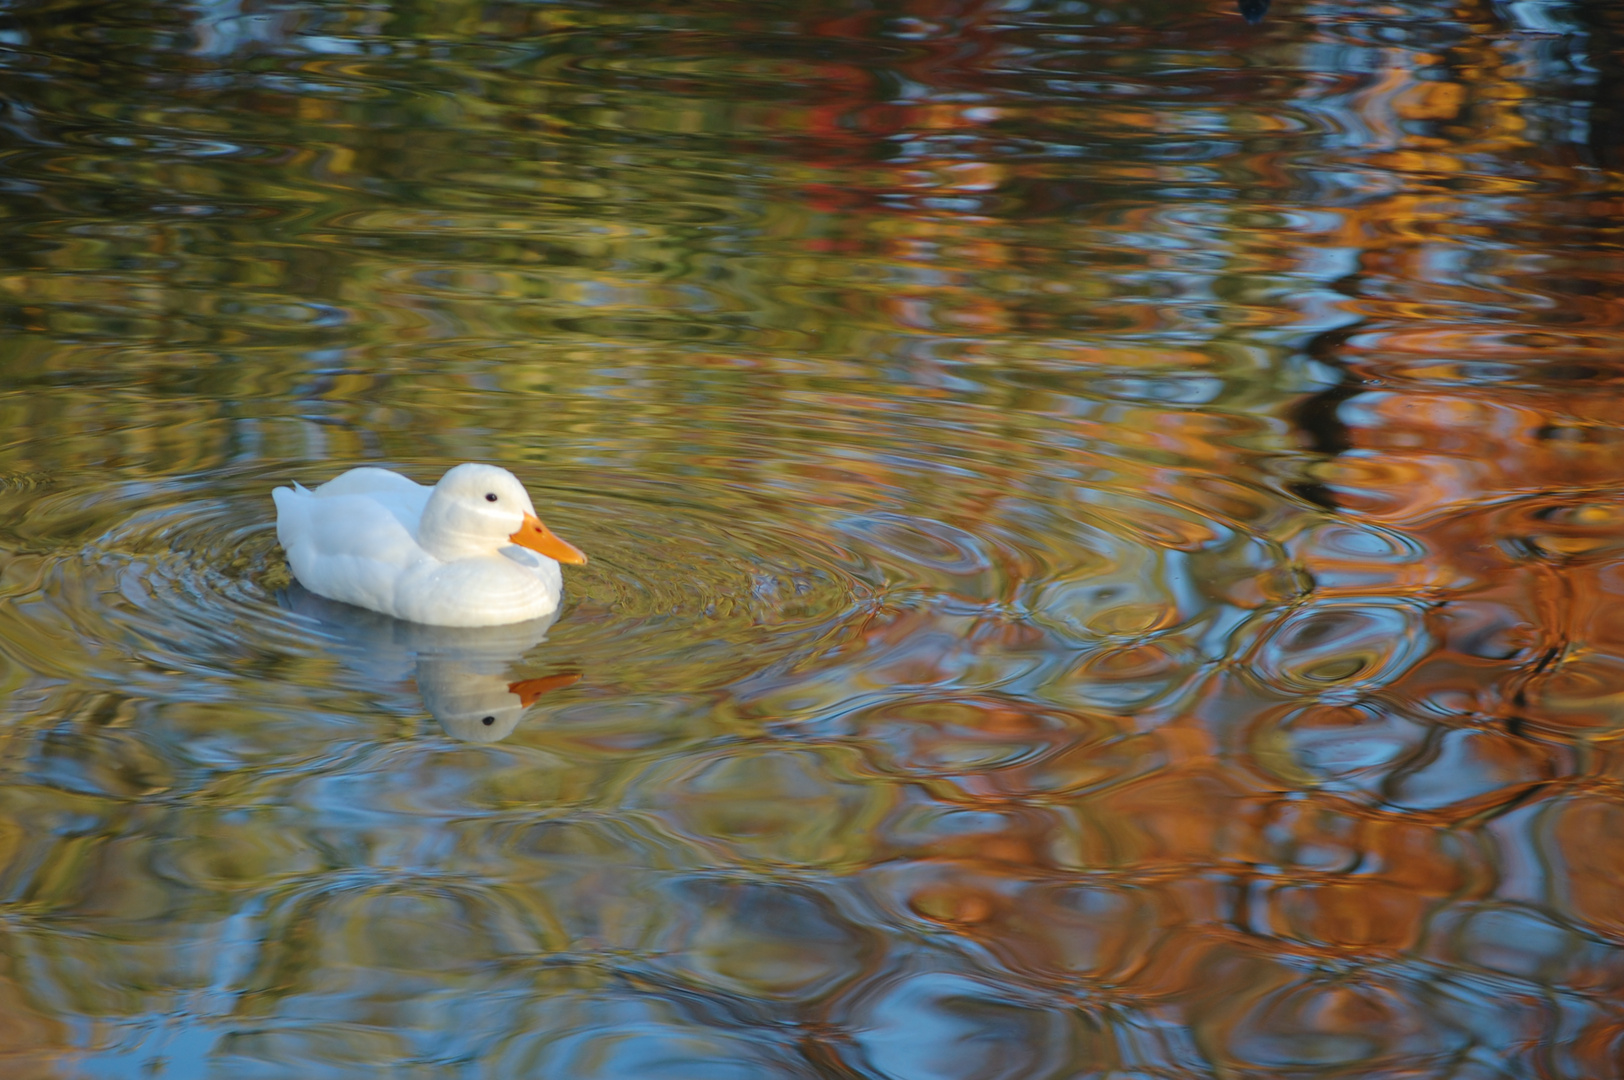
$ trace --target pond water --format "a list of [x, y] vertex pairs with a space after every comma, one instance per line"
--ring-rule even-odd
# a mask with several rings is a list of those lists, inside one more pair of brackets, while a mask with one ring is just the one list
[[[1279, 0], [1255, 26], [1219, 0], [800, 0], [3, 2], [0, 21], [0, 1069], [8, 1077], [1048, 1080], [1302, 1077], [1599, 1078], [1624, 1072], [1624, 365], [1624, 95], [1615, 7], [1555, 0]], [[463, 633], [414, 627], [320, 601], [293, 585], [275, 539], [270, 488], [379, 463], [427, 482], [464, 459], [511, 467], [554, 530], [586, 551], [556, 622]]]

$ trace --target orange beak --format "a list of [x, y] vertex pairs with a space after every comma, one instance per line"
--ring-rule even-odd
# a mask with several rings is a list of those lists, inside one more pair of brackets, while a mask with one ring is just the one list
[[528, 707], [544, 694], [552, 690], [570, 686], [582, 678], [581, 673], [567, 673], [523, 680], [508, 684], [508, 691], [519, 696], [523, 707]]
[[555, 535], [534, 515], [526, 514], [522, 526], [509, 537], [514, 544], [533, 550], [561, 562], [580, 565], [588, 562], [587, 556], [578, 549]]

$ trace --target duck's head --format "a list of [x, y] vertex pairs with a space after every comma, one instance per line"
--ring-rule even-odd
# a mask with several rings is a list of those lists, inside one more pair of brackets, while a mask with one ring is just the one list
[[565, 563], [584, 564], [588, 558], [575, 547], [555, 536], [538, 518], [528, 493], [512, 473], [492, 465], [468, 463], [451, 468], [437, 483], [425, 507], [418, 530], [418, 540], [425, 550], [442, 560], [492, 554], [513, 543]]

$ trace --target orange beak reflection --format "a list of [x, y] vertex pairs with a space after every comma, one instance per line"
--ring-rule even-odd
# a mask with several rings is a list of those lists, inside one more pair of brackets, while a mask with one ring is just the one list
[[587, 556], [577, 548], [556, 536], [534, 515], [526, 514], [522, 526], [509, 537], [514, 544], [533, 550], [563, 563], [580, 565], [588, 562]]
[[528, 707], [538, 698], [549, 691], [569, 686], [582, 679], [581, 673], [566, 673], [518, 681], [508, 685], [509, 692], [519, 696], [523, 707]]

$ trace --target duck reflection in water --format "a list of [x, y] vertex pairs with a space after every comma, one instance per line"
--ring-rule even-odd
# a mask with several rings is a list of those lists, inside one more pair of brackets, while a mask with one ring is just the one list
[[578, 682], [579, 672], [513, 680], [512, 667], [544, 639], [558, 613], [526, 622], [487, 627], [442, 627], [408, 622], [315, 595], [295, 583], [278, 595], [280, 606], [317, 624], [318, 632], [336, 643], [336, 654], [370, 683], [402, 683], [413, 678], [424, 705], [453, 739], [488, 743], [503, 740], [514, 730], [527, 709], [543, 694]]

